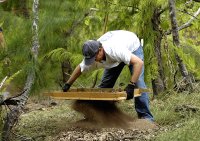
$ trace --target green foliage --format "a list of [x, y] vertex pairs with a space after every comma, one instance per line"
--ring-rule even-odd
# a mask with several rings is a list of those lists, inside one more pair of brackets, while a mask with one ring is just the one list
[[186, 54], [184, 53], [182, 48], [177, 48], [176, 46], [175, 50], [178, 54], [183, 60], [184, 64], [187, 64], [187, 68], [191, 71], [195, 71], [196, 66], [195, 65], [195, 61], [193, 57], [189, 54]]
[[13, 81], [13, 79], [17, 77], [17, 75], [21, 73], [23, 71], [19, 70], [21, 71], [18, 71], [8, 78], [5, 82], [1, 90], [1, 91], [5, 91], [6, 88], [9, 84], [10, 86], [11, 81]]

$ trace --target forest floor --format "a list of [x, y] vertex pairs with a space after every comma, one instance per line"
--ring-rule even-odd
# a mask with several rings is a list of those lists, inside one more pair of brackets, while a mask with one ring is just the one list
[[42, 99], [30, 98], [27, 104], [24, 112], [20, 117], [20, 119], [14, 128], [13, 133], [13, 141], [33, 140], [36, 141], [138, 141], [151, 140], [166, 141], [170, 140], [177, 141], [175, 140], [187, 141], [198, 141], [200, 137], [199, 133], [200, 125], [200, 119], [199, 121], [200, 113], [199, 111], [200, 107], [200, 97], [199, 93], [189, 94], [175, 94], [169, 95], [169, 93], [150, 101], [152, 112], [155, 118], [155, 123], [144, 119], [137, 119], [136, 113], [134, 109], [134, 104], [132, 100], [113, 103], [109, 102], [100, 102], [97, 104], [80, 101], [70, 101], [47, 99]]

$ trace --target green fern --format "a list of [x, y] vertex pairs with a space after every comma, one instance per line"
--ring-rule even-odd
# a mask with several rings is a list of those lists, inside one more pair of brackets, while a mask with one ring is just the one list
[[22, 73], [22, 70], [20, 70], [18, 71], [11, 76], [7, 79], [6, 80], [3, 86], [1, 91], [5, 91], [6, 88], [11, 82], [13, 80], [21, 73]]

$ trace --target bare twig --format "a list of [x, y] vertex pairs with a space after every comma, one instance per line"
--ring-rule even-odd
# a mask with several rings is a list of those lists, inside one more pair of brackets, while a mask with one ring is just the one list
[[181, 12], [193, 17], [198, 20], [199, 20], [199, 19], [190, 13], [186, 11], [179, 9], [176, 10], [180, 12]]

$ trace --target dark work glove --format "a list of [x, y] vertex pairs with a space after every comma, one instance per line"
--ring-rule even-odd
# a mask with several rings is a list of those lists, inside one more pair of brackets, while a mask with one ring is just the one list
[[66, 92], [70, 89], [71, 85], [67, 83], [65, 83], [62, 89], [63, 89], [63, 92]]
[[127, 94], [127, 100], [132, 99], [134, 95], [134, 89], [136, 88], [136, 84], [134, 83], [132, 84], [128, 84], [125, 89], [125, 90]]

